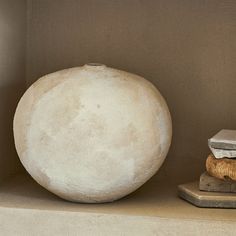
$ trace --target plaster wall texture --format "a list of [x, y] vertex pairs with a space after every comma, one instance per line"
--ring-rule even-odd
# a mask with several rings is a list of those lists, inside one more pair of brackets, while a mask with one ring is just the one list
[[235, 94], [236, 78], [236, 43], [236, 2], [232, 0], [222, 1], [157, 0], [128, 0], [124, 1], [108, 0], [40, 0], [28, 0], [27, 84], [29, 86], [42, 75], [62, 69], [82, 65], [88, 62], [99, 62], [111, 67], [120, 69], [138, 74], [148, 79], [156, 85], [166, 100], [173, 118], [173, 136], [172, 145], [168, 157], [157, 177], [166, 180], [179, 183], [192, 180], [198, 178], [204, 170], [205, 161], [208, 154], [207, 139], [211, 137], [222, 128], [231, 129], [236, 129], [236, 98]]
[[0, 3], [0, 182], [19, 171], [22, 169], [14, 147], [12, 127], [13, 117], [15, 111], [16, 105], [26, 86], [25, 77], [25, 57], [26, 21], [26, 1], [17, 1], [11, 0], [7, 1], [1, 0]]

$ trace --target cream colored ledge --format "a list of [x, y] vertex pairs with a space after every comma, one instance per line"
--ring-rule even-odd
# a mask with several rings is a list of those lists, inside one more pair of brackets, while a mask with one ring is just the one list
[[198, 208], [182, 200], [177, 197], [177, 187], [173, 186], [163, 185], [154, 181], [150, 181], [137, 191], [131, 195], [116, 202], [105, 204], [80, 204], [68, 202], [61, 199], [45, 190], [36, 183], [27, 175], [20, 175], [0, 186], [0, 235], [41, 235], [113, 235], [181, 235], [231, 235], [235, 235], [236, 231], [236, 210], [230, 209], [208, 209]]

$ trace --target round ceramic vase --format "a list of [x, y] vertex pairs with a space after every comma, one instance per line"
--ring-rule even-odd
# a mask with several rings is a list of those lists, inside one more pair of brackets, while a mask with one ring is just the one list
[[172, 130], [170, 114], [165, 101], [158, 90], [148, 81], [139, 76], [119, 70], [110, 68], [99, 64], [90, 64], [60, 71], [44, 76], [35, 82], [24, 94], [17, 107], [14, 119], [14, 136], [16, 148], [21, 161], [25, 168], [36, 181], [46, 189], [63, 198], [71, 201], [91, 203], [108, 202], [121, 198], [137, 189], [156, 173], [162, 164], [167, 154], [171, 141]]

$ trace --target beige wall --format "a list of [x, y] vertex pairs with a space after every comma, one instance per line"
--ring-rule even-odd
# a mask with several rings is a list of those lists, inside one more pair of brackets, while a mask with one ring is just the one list
[[14, 111], [18, 100], [25, 88], [25, 51], [26, 19], [26, 1], [14, 0], [0, 0], [0, 182], [21, 169], [15, 150], [13, 140], [12, 123]]
[[198, 176], [203, 171], [205, 158], [209, 151], [207, 147], [207, 139], [222, 128], [236, 129], [236, 13], [236, 1], [222, 0], [209, 1], [177, 0], [63, 0], [28, 0], [29, 22], [27, 72], [28, 86], [44, 74], [65, 68], [81, 65], [87, 62], [99, 62], [144, 76], [155, 84], [167, 100], [173, 119], [173, 140], [171, 149], [159, 177], [167, 178], [179, 182], [190, 180]]

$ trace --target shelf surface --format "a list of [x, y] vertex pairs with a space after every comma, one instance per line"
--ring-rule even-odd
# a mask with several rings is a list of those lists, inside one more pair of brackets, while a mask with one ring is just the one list
[[134, 193], [122, 199], [111, 203], [95, 204], [86, 204], [74, 203], [63, 200], [43, 188], [39, 185], [28, 175], [20, 175], [11, 180], [0, 187], [0, 207], [21, 208], [46, 210], [84, 212], [88, 212], [112, 214], [118, 214], [148, 216], [154, 216], [167, 218], [171, 217], [172, 218], [218, 220], [223, 220], [236, 221], [236, 210], [232, 209], [218, 209], [198, 208], [181, 199], [177, 195], [177, 186], [171, 186], [152, 181], [150, 181]]
[[[0, 226], [2, 229], [4, 223], [1, 219], [1, 213], [5, 220], [8, 215], [14, 223], [15, 214], [18, 214], [18, 219], [16, 216], [15, 225], [20, 221], [23, 215], [26, 220], [20, 224], [28, 224], [34, 214], [37, 219], [36, 222], [40, 220], [41, 215], [43, 219], [53, 217], [58, 219], [58, 223], [62, 219], [58, 217], [62, 214], [64, 218], [62, 224], [65, 223], [67, 218], [70, 223], [73, 219], [77, 219], [79, 230], [87, 230], [86, 223], [81, 222], [87, 220], [87, 224], [91, 224], [91, 217], [95, 217], [100, 230], [102, 225], [111, 224], [107, 229], [112, 230], [111, 223], [112, 217], [117, 217], [113, 220], [121, 226], [120, 230], [133, 219], [127, 227], [132, 227], [131, 224], [136, 224], [136, 227], [143, 227], [149, 225], [145, 232], [146, 235], [156, 235], [155, 230], [163, 230], [167, 233], [171, 230], [180, 230], [182, 226], [186, 233], [191, 231], [200, 233], [204, 228], [204, 226], [213, 233], [211, 227], [218, 231], [221, 229], [227, 230], [228, 235], [231, 235], [235, 227], [236, 217], [236, 209], [218, 209], [198, 208], [181, 199], [177, 195], [177, 186], [171, 186], [167, 184], [154, 181], [150, 181], [134, 193], [122, 199], [112, 203], [100, 204], [82, 204], [69, 202], [61, 199], [43, 188], [39, 185], [28, 175], [20, 175], [8, 181], [0, 187]], [[137, 228], [138, 231], [131, 233], [131, 235], [137, 233], [142, 236], [141, 231]], [[116, 230], [112, 232], [116, 235], [123, 235], [116, 232], [123, 232]], [[34, 221], [30, 224], [36, 224], [35, 229], [39, 227]], [[4, 226], [8, 233], [9, 227]], [[94, 228], [97, 223], [93, 223]], [[86, 231], [85, 235], [90, 234]]]

